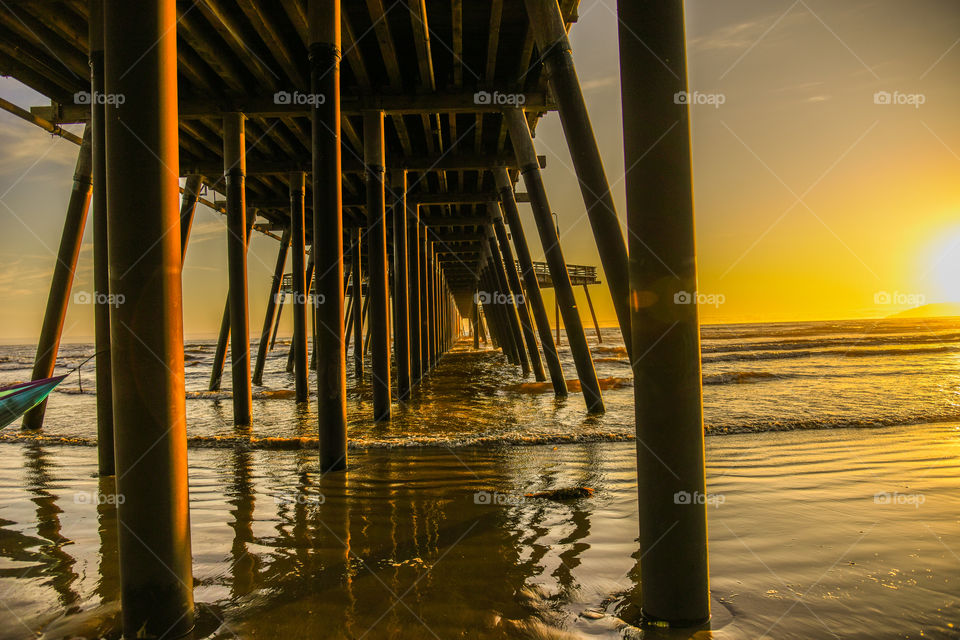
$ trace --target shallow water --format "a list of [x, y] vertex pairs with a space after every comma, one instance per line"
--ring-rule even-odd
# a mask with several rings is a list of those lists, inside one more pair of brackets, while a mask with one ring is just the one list
[[[389, 638], [629, 637], [617, 615], [636, 589], [636, 489], [633, 444], [613, 442], [524, 447], [376, 449], [353, 453], [349, 473], [320, 477], [313, 452], [190, 450], [190, 478], [195, 591], [202, 635], [218, 638]], [[960, 430], [955, 424], [859, 430], [805, 431], [707, 438], [711, 566], [714, 609], [713, 635], [698, 638], [955, 638], [960, 617], [960, 495], [956, 492]], [[40, 629], [68, 630], [71, 636], [106, 632], [117, 593], [114, 505], [93, 503], [91, 496], [111, 494], [109, 481], [95, 479], [95, 449], [22, 443], [2, 445], [5, 463], [0, 474], [0, 599], [0, 637], [25, 638]], [[563, 502], [526, 497], [530, 493], [569, 485], [591, 487], [593, 496]], [[643, 637], [689, 637], [656, 630]], [[101, 623], [99, 630], [83, 624], [87, 617]], [[64, 610], [94, 613], [64, 617]]]
[[[687, 638], [692, 633], [634, 629], [622, 621], [636, 597], [637, 527], [634, 443], [629, 365], [614, 331], [605, 331], [602, 345], [589, 335], [608, 410], [603, 416], [586, 416], [580, 393], [558, 401], [491, 351], [474, 352], [466, 344], [448, 355], [389, 426], [372, 424], [369, 385], [348, 379], [351, 443], [350, 472], [323, 477], [316, 471], [316, 414], [289, 399], [285, 344], [270, 354], [264, 388], [257, 388], [251, 432], [234, 431], [228, 393], [205, 392], [213, 344], [187, 345], [188, 424], [193, 550], [199, 637], [356, 638]], [[704, 404], [708, 432], [707, 445], [713, 621], [697, 638], [960, 638], [960, 494], [957, 489], [960, 423], [956, 320], [725, 326], [704, 328]], [[80, 392], [74, 375], [51, 397], [44, 436], [23, 440], [12, 425], [0, 440], [0, 638], [116, 636], [116, 521], [110, 479], [96, 479], [96, 452], [94, 442], [92, 367]], [[1, 347], [0, 385], [29, 378], [33, 347]], [[579, 486], [594, 489], [593, 495], [563, 502], [527, 497], [538, 491]], [[65, 345], [61, 352], [62, 371], [93, 351], [89, 345]], [[575, 373], [565, 343], [562, 352], [568, 379]]]

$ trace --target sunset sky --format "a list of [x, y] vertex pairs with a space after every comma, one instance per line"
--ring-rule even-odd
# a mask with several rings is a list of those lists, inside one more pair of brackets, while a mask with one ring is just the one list
[[[690, 88], [715, 103], [692, 106], [693, 143], [700, 291], [724, 302], [700, 309], [704, 323], [883, 317], [921, 303], [960, 302], [960, 12], [956, 0], [845, 0], [839, 3], [822, 0], [695, 0], [686, 2]], [[5, 222], [0, 239], [0, 340], [34, 340], [39, 330], [78, 148], [6, 113], [0, 115], [0, 218]], [[617, 36], [614, 0], [583, 0], [571, 37], [578, 70], [621, 217], [625, 221]], [[199, 208], [184, 271], [185, 329], [188, 336], [209, 336], [216, 331], [226, 292], [226, 230], [221, 215]], [[557, 115], [552, 113], [537, 126], [537, 150], [548, 157], [544, 178], [559, 221], [567, 262], [600, 265]], [[259, 332], [277, 242], [255, 233], [249, 256], [251, 331]], [[80, 340], [93, 334], [92, 307], [71, 304], [64, 337]], [[0, 79], [0, 96], [24, 107], [45, 103], [44, 98], [9, 79]], [[91, 231], [89, 223], [74, 291], [91, 291]], [[602, 324], [616, 323], [605, 286], [592, 288]], [[528, 205], [520, 205], [535, 260], [542, 256]], [[879, 91], [907, 104], [877, 104]]]

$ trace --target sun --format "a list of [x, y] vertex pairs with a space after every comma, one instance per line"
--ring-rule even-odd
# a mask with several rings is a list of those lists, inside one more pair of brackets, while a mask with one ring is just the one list
[[954, 226], [938, 236], [924, 253], [921, 260], [926, 269], [926, 276], [923, 280], [928, 289], [928, 302], [960, 302], [960, 226]]

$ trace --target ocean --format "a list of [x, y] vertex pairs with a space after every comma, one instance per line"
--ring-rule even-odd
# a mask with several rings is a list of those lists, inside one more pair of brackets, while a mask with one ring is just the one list
[[[616, 330], [588, 334], [607, 407], [605, 415], [588, 416], [580, 393], [561, 400], [492, 352], [461, 341], [388, 425], [373, 425], [369, 384], [348, 379], [351, 449], [348, 473], [319, 474], [315, 449], [316, 417], [311, 405], [297, 407], [290, 396], [291, 376], [284, 372], [288, 345], [280, 341], [268, 360], [265, 388], [256, 388], [251, 429], [234, 429], [228, 392], [206, 392], [214, 344], [194, 341], [186, 345], [191, 523], [198, 638], [604, 638], [690, 638], [690, 632], [634, 628], [622, 619], [639, 589], [635, 465], [630, 368]], [[960, 621], [960, 534], [956, 515], [960, 510], [959, 320], [938, 319], [730, 325], [703, 328], [704, 389], [713, 622], [700, 638], [956, 638]], [[117, 633], [116, 513], [111, 478], [96, 478], [93, 368], [85, 365], [81, 393], [75, 373], [51, 397], [43, 436], [23, 438], [14, 423], [0, 438], [0, 638], [115, 638]], [[29, 379], [34, 347], [0, 347], [0, 385]], [[93, 352], [91, 344], [63, 346], [57, 370], [65, 372]], [[560, 502], [534, 497], [535, 492], [567, 487], [590, 487], [592, 495]], [[576, 378], [565, 338], [560, 352], [568, 379]]]

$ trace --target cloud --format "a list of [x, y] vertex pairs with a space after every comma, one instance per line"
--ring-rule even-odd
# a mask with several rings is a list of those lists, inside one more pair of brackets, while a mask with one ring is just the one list
[[598, 89], [616, 85], [619, 80], [619, 77], [615, 75], [610, 75], [605, 77], [595, 78], [581, 82], [581, 87], [582, 91], [587, 92]]

